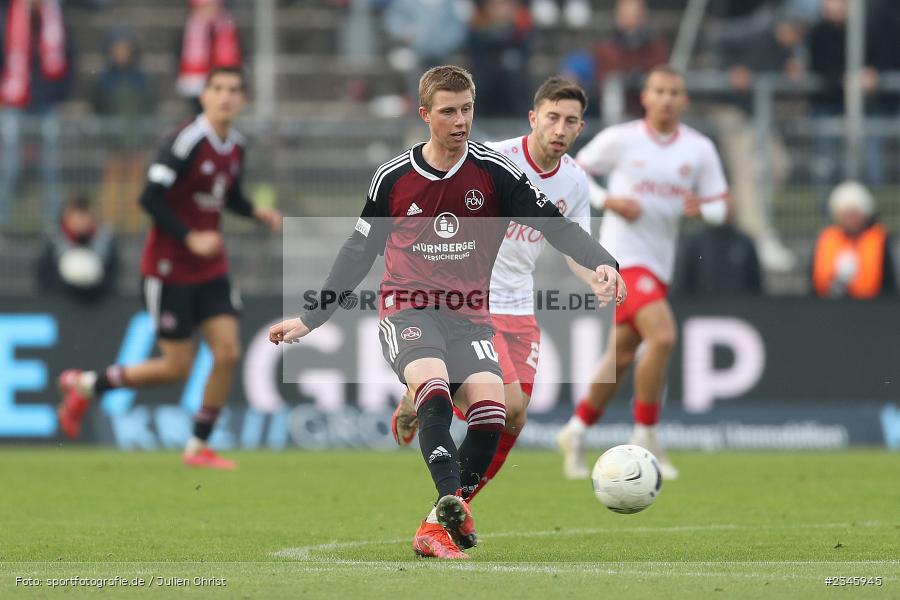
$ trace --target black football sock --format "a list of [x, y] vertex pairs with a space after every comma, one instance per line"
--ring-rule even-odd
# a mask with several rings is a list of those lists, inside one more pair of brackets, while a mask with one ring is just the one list
[[490, 465], [496, 451], [502, 430], [505, 426], [506, 416], [505, 405], [492, 401], [480, 401], [471, 405], [466, 415], [468, 427], [467, 434], [459, 449], [461, 487], [464, 498], [468, 498], [478, 486]]
[[453, 494], [460, 488], [460, 473], [456, 446], [450, 434], [450, 427], [453, 415], [449, 387], [445, 379], [433, 378], [420, 385], [415, 396], [415, 406], [419, 423], [418, 437], [422, 454], [431, 473], [439, 498], [449, 494]]
[[210, 436], [221, 409], [217, 407], [207, 407], [203, 406], [194, 416], [193, 436], [202, 441], [206, 442]]
[[111, 365], [104, 370], [97, 373], [97, 376], [93, 386], [93, 392], [95, 397], [111, 389], [126, 387], [124, 372], [124, 368], [120, 365]]

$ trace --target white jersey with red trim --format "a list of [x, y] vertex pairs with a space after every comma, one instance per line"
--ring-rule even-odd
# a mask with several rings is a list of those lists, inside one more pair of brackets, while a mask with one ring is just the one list
[[[546, 243], [541, 232], [515, 222], [510, 222], [493, 268], [490, 289], [490, 312], [496, 314], [533, 315], [533, 273], [537, 259]], [[529, 154], [526, 135], [499, 142], [490, 142], [485, 145], [505, 154], [527, 175], [532, 184], [540, 189], [559, 209], [563, 215], [576, 222], [586, 231], [590, 232], [590, 211], [588, 182], [586, 174], [568, 154], [563, 155], [555, 168], [546, 172], [541, 171]]]
[[728, 187], [718, 154], [711, 140], [690, 127], [682, 124], [669, 136], [662, 136], [652, 130], [645, 120], [637, 120], [607, 128], [594, 137], [577, 155], [576, 160], [591, 176], [607, 175], [608, 196], [631, 198], [639, 202], [642, 208], [641, 216], [631, 223], [612, 211], [604, 212], [600, 233], [600, 242], [616, 258], [621, 268], [639, 266], [647, 268], [666, 284], [672, 281], [677, 237], [683, 210], [683, 197], [691, 191], [707, 203], [724, 203], [728, 195]]

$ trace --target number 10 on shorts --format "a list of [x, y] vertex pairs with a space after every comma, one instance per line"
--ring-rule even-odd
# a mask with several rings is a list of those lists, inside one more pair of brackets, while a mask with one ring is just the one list
[[499, 362], [498, 356], [492, 344], [491, 340], [480, 340], [478, 341], [472, 341], [471, 344], [479, 360], [483, 360], [488, 359], [494, 362]]

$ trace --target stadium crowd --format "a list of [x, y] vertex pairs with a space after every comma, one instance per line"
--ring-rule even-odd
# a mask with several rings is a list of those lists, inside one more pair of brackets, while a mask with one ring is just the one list
[[[840, 224], [834, 208], [851, 175], [842, 171], [843, 138], [833, 129], [844, 113], [844, 73], [848, 0], [710, 0], [690, 68], [725, 73], [727, 85], [695, 94], [692, 118], [707, 125], [722, 153], [732, 192], [733, 224], [689, 235], [682, 262], [695, 253], [741, 256], [739, 276], [728, 276], [732, 262], [685, 265], [679, 290], [719, 290], [725, 277], [736, 294], [766, 289], [761, 273], [805, 274], [808, 289], [822, 295], [852, 295], [853, 285], [821, 287], [814, 276], [823, 260], [813, 233], [832, 216]], [[114, 22], [122, 0], [3, 0], [0, 4], [0, 57], [3, 67], [0, 89], [0, 235], [46, 232], [50, 239], [57, 232], [65, 198], [85, 195], [84, 185], [69, 190], [60, 155], [73, 150], [60, 141], [60, 119], [87, 106], [90, 115], [115, 125], [99, 180], [87, 189], [99, 218], [124, 235], [139, 233], [144, 225], [136, 202], [148, 157], [145, 137], [138, 134], [140, 119], [154, 115], [185, 119], [197, 111], [198, 84], [212, 65], [253, 65], [252, 20], [247, 6], [225, 0], [183, 0], [180, 33], [162, 67], [156, 55], [150, 69], [141, 48], [150, 31], [138, 23]], [[383, 57], [395, 76], [396, 88], [373, 86], [367, 78], [350, 75], [335, 101], [344, 101], [380, 116], [408, 116], [414, 114], [413, 88], [419, 72], [436, 64], [457, 63], [471, 68], [478, 88], [479, 119], [513, 119], [526, 112], [533, 84], [552, 70], [580, 82], [590, 95], [589, 121], [608, 119], [604, 88], [614, 79], [625, 87], [619, 119], [641, 117], [638, 93], [646, 71], [668, 60], [684, 3], [659, 0], [329, 0], [315, 9], [326, 11], [335, 21], [336, 53], [345, 60], [370, 52]], [[894, 1], [868, 1], [864, 68], [861, 78], [868, 117], [892, 119], [900, 115], [899, 93], [882, 84], [882, 74], [900, 70], [900, 56], [893, 46], [900, 33], [900, 8]], [[891, 192], [899, 178], [893, 163], [896, 141], [881, 132], [865, 137], [856, 193], [867, 226], [879, 222], [886, 232], [897, 225], [898, 206]], [[777, 126], [761, 142], [753, 94], [758, 77], [775, 73], [797, 82], [812, 74], [823, 82], [817, 91], [776, 101], [775, 111], [810, 118], [809, 145], [798, 152]], [[79, 40], [72, 19], [102, 19], [108, 23], [101, 67], [81, 68], [79, 49], [93, 40]], [[811, 219], [800, 242], [785, 243], [781, 223], [794, 215], [791, 189], [805, 184], [815, 191]], [[853, 254], [858, 264], [871, 260], [850, 231], [839, 255]], [[311, 10], [308, 2], [283, 0], [276, 4], [280, 12]], [[781, 199], [777, 208], [762, 200], [768, 189]], [[303, 98], [306, 91], [282, 86], [278, 92]], [[878, 293], [891, 291], [894, 277], [884, 277]], [[885, 235], [883, 256], [891, 257], [891, 237]], [[42, 208], [24, 211], [23, 204]]]

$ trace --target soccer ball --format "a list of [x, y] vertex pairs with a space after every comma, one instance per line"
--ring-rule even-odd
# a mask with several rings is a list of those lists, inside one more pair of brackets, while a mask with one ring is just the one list
[[619, 445], [608, 450], [598, 458], [592, 472], [592, 481], [595, 494], [599, 501], [612, 511], [625, 514], [640, 512], [652, 504], [661, 491], [662, 479], [656, 457], [649, 451], [637, 445]]

